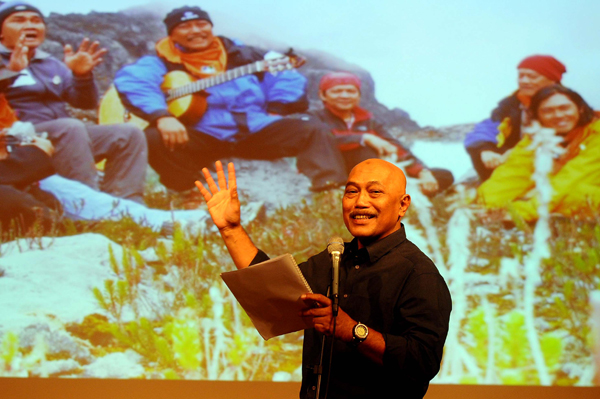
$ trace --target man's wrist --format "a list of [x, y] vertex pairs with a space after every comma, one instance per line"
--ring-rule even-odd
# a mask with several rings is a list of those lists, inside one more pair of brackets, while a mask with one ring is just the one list
[[242, 235], [246, 235], [246, 233], [243, 227], [241, 224], [229, 225], [226, 226], [218, 229], [223, 238], [232, 238], [239, 237]]
[[369, 334], [369, 329], [364, 323], [358, 322], [353, 326], [352, 331], [352, 338], [348, 345], [353, 347], [357, 347], [367, 339]]
[[88, 71], [84, 73], [77, 73], [73, 70], [71, 71], [74, 78], [74, 79], [81, 80], [89, 80], [93, 79], [93, 73], [92, 71]]

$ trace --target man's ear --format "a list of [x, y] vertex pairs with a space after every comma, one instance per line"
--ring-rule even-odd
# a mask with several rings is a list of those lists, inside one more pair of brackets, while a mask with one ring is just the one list
[[319, 90], [319, 98], [323, 101], [325, 101], [325, 96], [323, 91], [321, 90]]
[[401, 197], [400, 201], [399, 212], [399, 218], [403, 217], [405, 214], [410, 205], [411, 201], [411, 199], [410, 195], [406, 194], [405, 194]]

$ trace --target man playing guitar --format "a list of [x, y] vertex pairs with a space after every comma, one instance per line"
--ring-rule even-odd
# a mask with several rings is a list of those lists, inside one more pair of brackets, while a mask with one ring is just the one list
[[[345, 180], [343, 161], [329, 133], [313, 122], [284, 116], [305, 110], [308, 105], [305, 92], [306, 78], [294, 70], [271, 72], [247, 73], [265, 60], [265, 52], [246, 46], [237, 41], [213, 34], [213, 24], [207, 12], [197, 7], [184, 6], [171, 11], [164, 20], [169, 35], [156, 44], [157, 56], [146, 56], [120, 70], [115, 77], [114, 84], [124, 105], [131, 113], [146, 120], [150, 125], [145, 131], [148, 142], [150, 164], [161, 177], [161, 182], [169, 189], [180, 192], [193, 189], [194, 183], [201, 175], [200, 168], [213, 164], [217, 159], [235, 157], [262, 159], [296, 156], [298, 169], [312, 180], [312, 190], [317, 191], [341, 185]], [[215, 80], [214, 85], [190, 96], [204, 105], [192, 112], [197, 118], [179, 115], [170, 108], [164, 90], [170, 73], [183, 71], [192, 76], [192, 81]]]

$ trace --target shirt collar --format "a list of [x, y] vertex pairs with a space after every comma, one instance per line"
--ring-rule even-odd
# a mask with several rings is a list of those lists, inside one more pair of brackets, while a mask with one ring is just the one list
[[406, 240], [406, 232], [403, 224], [401, 224], [401, 228], [393, 233], [358, 250], [358, 241], [355, 237], [349, 244], [349, 254], [354, 257], [361, 258], [362, 261], [371, 263], [375, 263], [382, 257]]
[[[370, 111], [358, 106], [353, 108], [353, 115], [355, 119], [354, 122], [360, 122], [366, 120], [371, 119], [373, 115]], [[325, 110], [338, 118], [343, 120], [343, 116], [334, 108], [325, 103], [324, 106]]]

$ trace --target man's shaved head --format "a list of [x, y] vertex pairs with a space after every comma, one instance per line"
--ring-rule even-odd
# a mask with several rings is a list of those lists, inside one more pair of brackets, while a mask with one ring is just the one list
[[364, 244], [381, 239], [399, 229], [401, 218], [405, 213], [410, 203], [410, 196], [406, 194], [406, 178], [402, 170], [392, 163], [379, 159], [369, 159], [360, 163], [353, 168], [349, 175], [343, 200], [343, 211], [344, 221], [351, 234], [358, 238], [360, 243]]
[[371, 159], [368, 159], [356, 165], [351, 171], [347, 180], [350, 181], [354, 173], [358, 174], [361, 173], [368, 173], [369, 175], [376, 176], [381, 179], [382, 178], [389, 179], [391, 184], [398, 185], [398, 189], [401, 190], [401, 194], [405, 194], [406, 188], [406, 178], [404, 172], [397, 166], [382, 159], [375, 158]]

